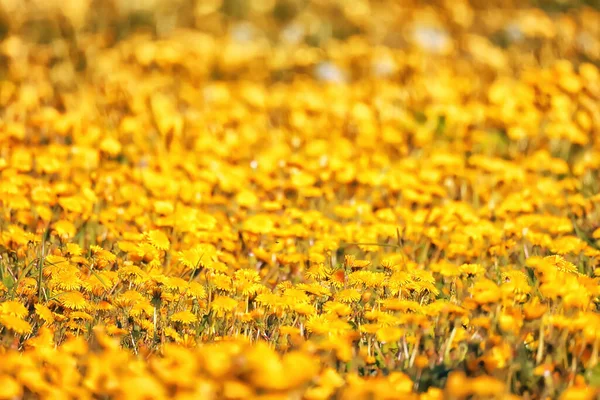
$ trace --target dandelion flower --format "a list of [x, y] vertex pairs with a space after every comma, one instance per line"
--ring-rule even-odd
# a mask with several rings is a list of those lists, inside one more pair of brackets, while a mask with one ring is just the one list
[[147, 233], [146, 237], [149, 243], [157, 249], [167, 251], [170, 247], [170, 242], [166, 234], [159, 230], [153, 230]]
[[237, 301], [229, 297], [225, 296], [218, 296], [211, 302], [211, 309], [215, 312], [217, 316], [223, 316], [224, 314], [232, 312], [236, 307], [238, 303]]
[[80, 311], [76, 311], [71, 313], [70, 312], [69, 317], [73, 320], [84, 320], [89, 321], [93, 320], [93, 317], [89, 314], [85, 312]]
[[31, 277], [27, 277], [22, 279], [19, 283], [17, 288], [17, 292], [19, 295], [26, 296], [34, 296], [37, 292], [37, 280]]
[[205, 299], [206, 297], [206, 291], [203, 285], [202, 285], [198, 282], [191, 282], [188, 286], [186, 290], [187, 295], [197, 300]]
[[24, 334], [31, 333], [32, 327], [28, 322], [16, 316], [7, 314], [5, 315], [0, 315], [0, 325], [2, 325], [18, 334]]
[[0, 398], [7, 399], [13, 399], [22, 398], [23, 394], [23, 388], [21, 384], [14, 379], [8, 375], [2, 374], [0, 377]]
[[378, 329], [376, 333], [377, 340], [383, 343], [390, 343], [399, 341], [403, 337], [403, 333], [402, 329], [395, 327], [383, 327]]
[[51, 310], [46, 306], [42, 304], [38, 303], [34, 306], [35, 310], [35, 314], [39, 317], [47, 324], [51, 324], [55, 321], [54, 316]]
[[212, 263], [213, 259], [217, 254], [217, 249], [211, 244], [203, 243], [195, 246], [191, 249], [185, 250], [179, 253], [179, 260], [182, 264], [191, 269], [196, 269], [204, 264], [208, 263]]
[[361, 294], [355, 289], [344, 289], [336, 294], [335, 296], [336, 300], [337, 300], [343, 303], [351, 303], [359, 301], [361, 297]]
[[317, 314], [309, 317], [306, 323], [306, 329], [310, 332], [317, 334], [324, 334], [330, 332], [332, 325], [331, 321], [332, 317]]
[[9, 315], [14, 316], [20, 318], [24, 318], [28, 315], [28, 311], [26, 307], [21, 303], [17, 301], [7, 301], [0, 304], [0, 315]]
[[243, 229], [254, 234], [268, 234], [272, 232], [275, 225], [273, 221], [271, 216], [264, 214], [259, 214], [249, 218], [245, 221], [243, 225]]
[[81, 256], [83, 253], [83, 251], [79, 245], [75, 243], [67, 243], [66, 246], [66, 253], [70, 255], [71, 256]]
[[176, 313], [171, 316], [170, 320], [174, 322], [179, 322], [185, 325], [196, 322], [198, 317], [188, 310], [184, 310]]
[[60, 220], [55, 222], [53, 226], [54, 230], [58, 236], [62, 239], [69, 239], [75, 236], [76, 232], [75, 225], [71, 222], [67, 220]]
[[58, 297], [58, 301], [66, 308], [73, 310], [84, 310], [88, 308], [89, 304], [87, 300], [82, 293], [74, 291], [69, 292], [65, 292], [61, 293]]
[[71, 291], [79, 290], [82, 286], [82, 281], [79, 276], [79, 272], [75, 269], [69, 269], [65, 268], [58, 271], [53, 275], [50, 282], [50, 286], [53, 288], [62, 290]]
[[173, 328], [169, 326], [168, 326], [164, 328], [164, 335], [172, 339], [177, 343], [179, 343], [183, 340], [182, 339], [178, 332]]

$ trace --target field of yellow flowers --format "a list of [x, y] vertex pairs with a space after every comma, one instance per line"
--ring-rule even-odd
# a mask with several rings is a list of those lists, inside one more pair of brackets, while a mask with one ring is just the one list
[[0, 399], [517, 399], [595, 399], [600, 393], [600, 7], [593, 1], [200, 0], [0, 0]]

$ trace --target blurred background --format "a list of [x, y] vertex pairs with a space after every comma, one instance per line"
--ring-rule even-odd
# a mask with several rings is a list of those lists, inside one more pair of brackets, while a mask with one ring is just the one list
[[[178, 69], [200, 78], [219, 79], [258, 79], [287, 80], [301, 73], [323, 81], [337, 82], [358, 79], [365, 76], [393, 76], [401, 73], [409, 55], [416, 51], [428, 53], [434, 58], [446, 57], [489, 65], [495, 70], [522, 68], [528, 65], [543, 65], [559, 58], [568, 58], [574, 63], [583, 62], [600, 63], [600, 0], [438, 0], [432, 1], [356, 0], [0, 0], [0, 79], [18, 76], [19, 62], [38, 61], [56, 68], [61, 79], [86, 71], [98, 49], [114, 47], [126, 40], [132, 44], [125, 49], [138, 63]], [[27, 51], [29, 43], [37, 45], [36, 51]]]

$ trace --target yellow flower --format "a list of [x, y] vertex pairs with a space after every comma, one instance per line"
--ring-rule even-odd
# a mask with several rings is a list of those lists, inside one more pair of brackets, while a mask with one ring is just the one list
[[146, 238], [150, 244], [159, 250], [168, 250], [170, 247], [170, 242], [166, 234], [159, 230], [152, 230], [146, 234]]
[[116, 255], [107, 250], [95, 245], [91, 245], [90, 249], [94, 256], [95, 260], [95, 264], [97, 268], [102, 269], [107, 268], [117, 261]]
[[172, 339], [177, 343], [183, 342], [182, 341], [182, 339], [178, 332], [173, 328], [168, 326], [164, 328], [164, 334], [168, 337]]
[[82, 199], [77, 196], [72, 196], [68, 197], [63, 197], [59, 198], [58, 203], [63, 209], [70, 212], [79, 213], [83, 212], [84, 207], [82, 201]]
[[224, 274], [218, 273], [217, 273], [213, 275], [212, 276], [210, 280], [210, 284], [214, 285], [216, 288], [227, 292], [232, 292], [233, 290], [233, 284], [232, 279], [228, 276]]
[[36, 315], [37, 315], [47, 324], [52, 324], [54, 321], [54, 316], [51, 310], [46, 306], [42, 304], [38, 303], [34, 305]]
[[66, 308], [73, 310], [85, 310], [89, 308], [88, 300], [84, 297], [82, 293], [74, 291], [68, 292], [62, 292], [57, 296], [57, 300]]
[[281, 335], [293, 335], [295, 336], [300, 335], [300, 329], [296, 327], [292, 326], [284, 326], [286, 325], [279, 327], [279, 331]]
[[174, 322], [179, 322], [185, 325], [196, 322], [197, 318], [193, 313], [188, 310], [184, 310], [176, 313], [171, 316], [170, 320]]
[[327, 334], [331, 332], [333, 327], [334, 321], [336, 320], [335, 316], [329, 315], [322, 315], [316, 314], [309, 317], [306, 323], [306, 329], [310, 332], [318, 334]]
[[343, 303], [349, 303], [358, 302], [361, 298], [361, 294], [355, 289], [345, 289], [335, 294], [336, 301], [337, 300]]
[[186, 290], [186, 294], [191, 297], [197, 300], [205, 299], [206, 297], [206, 291], [204, 287], [204, 286], [197, 282], [191, 282], [188, 286]]
[[2, 325], [8, 329], [13, 331], [18, 334], [24, 334], [31, 333], [32, 327], [28, 322], [19, 317], [8, 314], [0, 315], [0, 325]]
[[485, 272], [485, 270], [481, 265], [477, 264], [464, 264], [459, 267], [459, 268], [462, 274], [469, 278], [472, 278], [481, 275]]
[[90, 321], [94, 319], [91, 315], [85, 312], [80, 311], [77, 311], [70, 313], [69, 316], [72, 320], [83, 320]]
[[121, 144], [118, 140], [113, 137], [107, 136], [101, 141], [99, 146], [100, 150], [106, 153], [111, 156], [116, 156], [120, 153], [122, 148]]
[[247, 219], [243, 224], [243, 230], [256, 234], [268, 234], [272, 232], [275, 226], [274, 222], [271, 216], [264, 214], [258, 214]]
[[0, 398], [9, 399], [17, 398], [21, 398], [23, 394], [23, 388], [21, 384], [16, 380], [8, 375], [2, 374], [0, 377]]
[[79, 245], [75, 243], [67, 243], [66, 246], [66, 253], [72, 256], [81, 256], [83, 253], [83, 251]]
[[6, 301], [0, 304], [0, 315], [9, 315], [23, 319], [29, 314], [27, 308], [21, 303], [17, 301]]
[[233, 311], [237, 307], [238, 303], [237, 301], [229, 297], [225, 296], [216, 296], [211, 303], [211, 308], [215, 313], [216, 316], [222, 316]]
[[119, 277], [125, 281], [129, 281], [137, 285], [146, 282], [149, 278], [147, 274], [137, 266], [133, 265], [124, 265], [120, 267], [117, 273]]
[[331, 313], [336, 314], [341, 317], [349, 315], [352, 311], [352, 308], [346, 304], [344, 304], [339, 302], [327, 301], [323, 306], [323, 311], [326, 313]]
[[188, 250], [185, 250], [179, 253], [179, 260], [182, 264], [191, 269], [196, 269], [200, 267], [212, 264], [214, 259], [217, 255], [216, 249], [212, 244], [201, 243]]
[[75, 236], [76, 232], [76, 228], [74, 224], [67, 220], [59, 220], [53, 224], [54, 230], [58, 236], [62, 239], [69, 239]]
[[382, 327], [377, 330], [376, 334], [377, 340], [383, 343], [387, 343], [396, 342], [400, 340], [404, 333], [401, 328], [393, 327]]
[[556, 255], [554, 256], [548, 256], [543, 259], [543, 263], [554, 266], [558, 271], [579, 274], [576, 266], [572, 263], [566, 260], [562, 256]]
[[80, 279], [78, 270], [74, 268], [63, 267], [54, 273], [50, 281], [50, 286], [53, 288], [70, 291], [78, 290], [82, 287], [83, 281]]

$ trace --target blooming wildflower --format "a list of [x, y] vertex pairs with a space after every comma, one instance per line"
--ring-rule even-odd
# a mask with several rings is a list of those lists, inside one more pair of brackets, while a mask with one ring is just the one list
[[50, 285], [58, 289], [69, 291], [79, 290], [82, 286], [82, 281], [77, 270], [68, 268], [60, 269], [55, 273], [54, 273], [50, 281]]
[[69, 314], [69, 317], [74, 320], [78, 320], [77, 319], [89, 321], [93, 320], [93, 317], [89, 314], [85, 312], [80, 311], [76, 311]]
[[421, 306], [418, 302], [409, 300], [402, 300], [394, 298], [389, 299], [381, 300], [382, 308], [385, 310], [397, 311], [401, 311], [405, 312], [408, 311], [415, 312], [421, 310]]
[[319, 315], [317, 314], [310, 317], [307, 321], [306, 325], [306, 329], [311, 332], [318, 334], [323, 334], [328, 333], [331, 329], [332, 322], [330, 318], [324, 315]]
[[76, 227], [72, 222], [65, 220], [61, 220], [54, 223], [53, 226], [54, 230], [59, 237], [63, 239], [67, 239], [71, 238], [75, 235], [76, 231]]
[[175, 322], [179, 322], [185, 325], [192, 323], [197, 321], [197, 317], [192, 313], [188, 310], [184, 310], [176, 313], [171, 316], [171, 321]]
[[248, 270], [237, 270], [234, 275], [233, 281], [237, 291], [245, 296], [254, 295], [260, 290], [262, 286], [260, 283], [260, 277], [256, 271]]
[[459, 267], [461, 273], [468, 277], [472, 277], [471, 278], [476, 276], [481, 275], [485, 272], [484, 268], [480, 265], [476, 264], [463, 264], [463, 265]]
[[307, 303], [297, 303], [293, 302], [289, 305], [294, 311], [300, 315], [305, 316], [314, 315], [318, 312], [317, 311], [314, 305]]
[[494, 303], [498, 301], [501, 295], [500, 291], [497, 285], [493, 282], [489, 280], [481, 280], [475, 284], [472, 290], [473, 296], [474, 301], [480, 304]]
[[557, 270], [563, 272], [568, 272], [578, 274], [577, 268], [574, 264], [570, 263], [560, 256], [548, 256], [543, 259], [543, 262], [556, 267]]
[[[117, 12], [103, 13], [100, 26], [89, 3], [67, 0], [56, 6], [33, 10], [31, 2], [1, 1], [0, 14], [12, 16], [3, 27], [0, 144], [0, 397], [209, 398], [513, 398], [515, 390], [533, 397], [593, 398], [600, 344], [600, 263], [598, 216], [600, 156], [596, 134], [600, 127], [597, 10], [575, 4], [551, 10], [526, 0], [523, 7], [497, 7], [491, 17], [483, 2], [447, 1], [396, 7], [393, 1], [303, 1], [301, 12], [284, 1], [248, 2], [213, 0], [186, 2], [174, 12], [162, 2], [144, 2], [142, 14], [152, 16], [143, 28], [153, 35], [137, 34], [135, 23], [114, 42], [101, 26], [116, 28], [141, 11], [124, 0], [110, 1]], [[56, 18], [74, 34], [40, 43], [35, 19], [54, 26]], [[406, 32], [388, 34], [396, 21], [405, 22]], [[510, 363], [526, 366], [515, 374]]]
[[101, 269], [107, 268], [107, 267], [115, 262], [117, 258], [114, 254], [108, 251], [97, 246], [91, 245], [90, 249], [94, 255], [96, 262], [97, 267]]
[[203, 265], [208, 265], [206, 264], [212, 263], [213, 259], [217, 254], [215, 247], [213, 245], [204, 243], [195, 246], [191, 249], [180, 252], [180, 256], [179, 261], [187, 267], [192, 269], [196, 269]]
[[186, 290], [187, 295], [197, 300], [205, 299], [206, 297], [206, 291], [204, 287], [204, 286], [197, 282], [191, 282], [188, 286]]
[[116, 282], [116, 273], [111, 271], [100, 271], [96, 273], [91, 275], [86, 279], [82, 283], [82, 287], [86, 292], [90, 292], [97, 295], [107, 292], [112, 289]]
[[146, 273], [138, 267], [134, 265], [125, 265], [119, 268], [118, 274], [119, 278], [120, 278], [126, 281], [129, 281], [135, 284], [140, 284], [144, 282], [149, 279]]
[[54, 321], [54, 317], [52, 312], [49, 308], [42, 304], [38, 304], [40, 303], [34, 305], [36, 315], [37, 315], [47, 324], [52, 324]]
[[357, 290], [353, 289], [344, 289], [336, 294], [336, 299], [341, 302], [346, 303], [350, 303], [359, 301], [361, 297], [361, 295]]
[[374, 334], [382, 327], [378, 324], [374, 323], [367, 323], [361, 325], [359, 330], [364, 333], [373, 334]]
[[[327, 268], [324, 264], [320, 264], [319, 262], [319, 264], [311, 266], [310, 268], [306, 270], [305, 274], [307, 278], [312, 279], [319, 280], [324, 278], [328, 276], [328, 272]], [[343, 273], [343, 271], [340, 272]]]
[[129, 315], [132, 317], [136, 317], [138, 318], [144, 315], [149, 316], [153, 315], [154, 308], [147, 299], [141, 299], [141, 300], [134, 302], [133, 306], [129, 310]]
[[337, 302], [329, 301], [323, 305], [323, 311], [327, 313], [332, 313], [336, 314], [341, 317], [346, 316], [350, 314], [352, 310], [351, 307], [346, 304], [341, 303]]
[[66, 252], [71, 256], [81, 256], [83, 253], [83, 251], [79, 245], [75, 243], [67, 243], [66, 246]]
[[330, 281], [332, 286], [339, 288], [343, 287], [346, 282], [347, 278], [345, 271], [342, 269], [337, 269], [339, 270], [331, 271], [327, 272], [327, 275]]
[[279, 329], [280, 334], [285, 335], [299, 335], [300, 333], [300, 329], [296, 327], [290, 326], [281, 326]]
[[283, 296], [286, 300], [290, 300], [288, 301], [293, 304], [304, 303], [309, 303], [310, 299], [309, 298], [305, 292], [299, 289], [295, 288], [289, 288], [284, 290]]
[[348, 282], [352, 285], [356, 285], [361, 284], [366, 287], [373, 288], [378, 287], [382, 285], [386, 278], [385, 274], [379, 272], [375, 272], [369, 271], [363, 270], [365, 271], [355, 271], [348, 275]]
[[298, 290], [299, 289], [311, 294], [319, 296], [329, 296], [331, 295], [331, 291], [327, 288], [322, 286], [317, 283], [305, 284], [307, 283], [301, 283], [296, 286]]
[[69, 309], [76, 310], [84, 310], [88, 308], [89, 304], [85, 297], [79, 292], [73, 291], [68, 292], [62, 292], [58, 297], [58, 301], [65, 307]]
[[247, 219], [244, 224], [244, 230], [255, 234], [267, 234], [272, 232], [274, 228], [274, 222], [270, 216], [263, 214], [259, 214]]
[[217, 315], [222, 316], [227, 313], [231, 312], [237, 307], [238, 303], [237, 301], [229, 297], [223, 296], [218, 296], [213, 299], [211, 304], [211, 308]]
[[166, 234], [159, 230], [153, 230], [148, 232], [146, 236], [147, 239], [150, 244], [159, 250], [168, 250], [170, 246], [170, 242]]
[[232, 291], [233, 289], [232, 279], [228, 276], [223, 274], [217, 273], [212, 276], [210, 283], [216, 287], [218, 289], [228, 292]]
[[32, 332], [32, 327], [30, 323], [23, 319], [14, 315], [6, 314], [4, 315], [0, 315], [0, 325], [2, 325], [8, 329], [13, 331], [18, 334], [24, 334]]
[[165, 327], [164, 330], [164, 335], [172, 339], [177, 343], [183, 342], [182, 341], [181, 335], [173, 328], [171, 327]]
[[17, 398], [22, 397], [23, 393], [23, 388], [21, 384], [16, 380], [8, 375], [0, 375], [0, 387], [2, 387], [0, 392], [0, 396], [6, 398]]
[[129, 290], [121, 294], [113, 299], [114, 304], [123, 307], [128, 307], [140, 301], [144, 301], [145, 297], [140, 292], [133, 290]]
[[187, 282], [181, 278], [177, 277], [168, 277], [170, 278], [166, 278], [163, 282], [166, 289], [170, 291], [182, 293], [185, 289], [187, 285]]
[[21, 303], [17, 301], [6, 301], [0, 304], [0, 315], [9, 315], [23, 319], [29, 314], [27, 308]]
[[384, 327], [380, 328], [376, 331], [376, 336], [379, 341], [383, 343], [387, 343], [399, 341], [402, 336], [403, 332], [400, 328], [394, 327]]
[[256, 296], [257, 297], [253, 300], [258, 304], [268, 306], [272, 306], [276, 304], [281, 300], [280, 296], [274, 293], [266, 292], [268, 293], [262, 293]]

